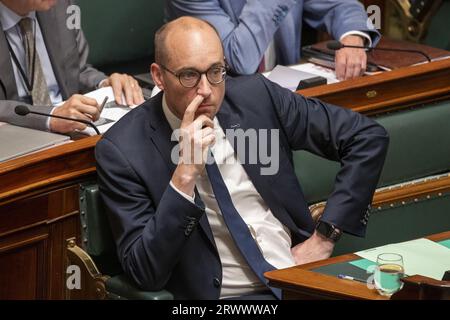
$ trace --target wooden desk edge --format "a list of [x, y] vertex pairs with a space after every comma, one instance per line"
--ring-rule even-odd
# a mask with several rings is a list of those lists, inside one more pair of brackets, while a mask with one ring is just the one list
[[[348, 254], [307, 264], [284, 269], [276, 270], [265, 273], [265, 277], [269, 280], [270, 285], [276, 287], [313, 296], [319, 298], [350, 299], [389, 300], [390, 299], [379, 295], [374, 289], [370, 290], [365, 283], [347, 280], [343, 280], [336, 277], [315, 272], [310, 270], [319, 267], [336, 263], [345, 262], [361, 259], [362, 258], [354, 254]], [[445, 232], [425, 237], [433, 241], [440, 241], [450, 238], [450, 231]]]

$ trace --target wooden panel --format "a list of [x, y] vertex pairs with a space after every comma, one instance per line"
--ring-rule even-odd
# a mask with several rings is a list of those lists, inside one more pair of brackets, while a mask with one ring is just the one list
[[66, 252], [66, 240], [72, 237], [76, 236], [80, 239], [80, 224], [79, 215], [77, 214], [52, 224], [50, 229], [51, 241], [51, 259], [52, 263], [49, 265], [48, 274], [52, 276], [48, 280], [48, 299], [64, 299], [66, 290], [66, 280], [67, 276], [66, 271], [68, 266]]
[[[412, 182], [406, 182], [399, 185], [386, 188], [377, 189], [374, 195], [372, 203], [372, 207], [380, 209], [387, 206], [393, 207], [399, 204], [403, 205], [425, 199], [429, 199], [433, 196], [441, 197], [445, 193], [450, 192], [450, 174], [442, 174], [441, 176], [430, 178], [425, 178], [421, 180], [416, 180]], [[326, 205], [326, 201], [311, 205], [309, 208], [314, 219], [316, 221], [321, 217]]]
[[46, 296], [46, 288], [45, 284], [47, 275], [45, 271], [48, 261], [48, 234], [42, 234], [15, 240], [9, 243], [0, 244], [0, 299], [44, 299]]
[[28, 197], [21, 197], [17, 199], [10, 200], [3, 204], [0, 201], [0, 235], [3, 235], [17, 231], [17, 230], [42, 224], [47, 224], [56, 219], [60, 219], [65, 216], [70, 215], [76, 215], [78, 210], [78, 185], [72, 185], [68, 187], [63, 186], [59, 189], [47, 192], [43, 191], [41, 194]]
[[95, 179], [95, 168], [94, 147], [99, 137], [91, 137], [9, 161], [0, 164], [0, 234], [0, 299], [65, 299], [65, 294], [67, 261], [66, 254], [66, 239], [73, 237], [80, 238], [78, 192], [79, 182]]
[[417, 105], [431, 101], [448, 98], [450, 94], [450, 58], [445, 60], [437, 61], [421, 65], [404, 68], [371, 76], [362, 77], [341, 82], [297, 91], [300, 94], [310, 97], [315, 97], [327, 102], [344, 107], [366, 114], [377, 114], [389, 111], [405, 108], [413, 105]]

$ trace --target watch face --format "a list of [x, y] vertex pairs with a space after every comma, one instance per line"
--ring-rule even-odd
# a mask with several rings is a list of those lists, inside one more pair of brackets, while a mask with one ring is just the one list
[[334, 241], [335, 242], [340, 239], [341, 233], [341, 232], [333, 226], [327, 223], [320, 221], [317, 226], [316, 230], [324, 236], [329, 239]]

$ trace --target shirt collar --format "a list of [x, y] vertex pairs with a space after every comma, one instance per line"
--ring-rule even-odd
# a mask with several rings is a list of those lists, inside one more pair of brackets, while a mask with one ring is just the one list
[[181, 125], [181, 120], [174, 114], [173, 113], [168, 106], [166, 100], [165, 94], [164, 92], [162, 102], [163, 112], [172, 130], [179, 129]]
[[[0, 3], [0, 20], [2, 25], [3, 31], [7, 31], [12, 28], [16, 26], [23, 17], [19, 15], [7, 7], [1, 2]], [[36, 19], [36, 13], [37, 12], [33, 11], [26, 16], [32, 19]]]

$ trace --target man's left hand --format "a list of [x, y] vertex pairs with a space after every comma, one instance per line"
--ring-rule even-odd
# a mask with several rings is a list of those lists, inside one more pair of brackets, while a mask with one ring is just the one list
[[333, 251], [335, 243], [331, 240], [326, 238], [316, 231], [315, 231], [313, 235], [308, 239], [292, 248], [291, 251], [294, 258], [296, 264], [299, 265], [317, 261], [329, 258]]
[[[101, 87], [112, 86], [114, 94], [116, 103], [120, 105], [126, 104], [130, 106], [131, 105], [138, 105], [144, 102], [142, 90], [137, 81], [132, 77], [126, 74], [113, 73], [109, 78], [102, 82]], [[125, 101], [122, 101], [122, 94], [125, 98]]]
[[[354, 78], [364, 74], [366, 69], [367, 61], [367, 57], [366, 53], [364, 49], [350, 48], [343, 48], [335, 52], [335, 66], [336, 75], [339, 80], [345, 80]], [[349, 35], [340, 40], [340, 42], [345, 45], [360, 46], [364, 46], [364, 40], [362, 37], [355, 35]]]

